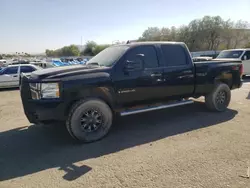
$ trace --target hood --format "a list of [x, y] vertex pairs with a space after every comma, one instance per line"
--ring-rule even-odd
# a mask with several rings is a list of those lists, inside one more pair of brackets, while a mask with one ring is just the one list
[[40, 79], [38, 80], [45, 79], [58, 79], [63, 78], [67, 76], [73, 76], [85, 74], [89, 73], [104, 72], [105, 72], [111, 68], [95, 66], [77, 65], [71, 65], [73, 66], [57, 67], [44, 69], [32, 72], [31, 77], [33, 79]]

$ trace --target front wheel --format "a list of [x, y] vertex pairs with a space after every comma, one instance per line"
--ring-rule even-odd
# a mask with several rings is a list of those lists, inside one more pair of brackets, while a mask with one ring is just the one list
[[68, 130], [71, 136], [76, 139], [82, 142], [91, 142], [96, 141], [104, 137], [109, 131], [112, 125], [112, 112], [109, 106], [104, 102], [100, 100], [96, 99], [93, 99], [89, 100], [85, 100], [77, 102], [72, 108], [69, 114], [66, 124]]
[[206, 105], [210, 110], [215, 111], [221, 112], [226, 110], [230, 102], [231, 98], [231, 93], [230, 89], [227, 84], [221, 83], [220, 83], [216, 85], [212, 92], [205, 96], [205, 101]]

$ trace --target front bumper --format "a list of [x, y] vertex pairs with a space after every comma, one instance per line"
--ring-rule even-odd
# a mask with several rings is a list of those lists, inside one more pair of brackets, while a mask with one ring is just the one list
[[29, 81], [27, 77], [24, 76], [20, 79], [22, 79], [20, 88], [20, 92], [22, 100], [23, 108], [26, 116], [31, 123], [36, 123], [49, 120], [57, 120], [62, 121], [66, 119], [65, 113], [66, 109], [65, 103], [60, 99], [51, 100], [33, 100], [31, 96], [30, 86], [29, 85]]

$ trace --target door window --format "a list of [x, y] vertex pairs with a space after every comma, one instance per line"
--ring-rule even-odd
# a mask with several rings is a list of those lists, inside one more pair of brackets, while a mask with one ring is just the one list
[[187, 65], [186, 53], [185, 52], [182, 46], [178, 45], [167, 44], [165, 45], [161, 45], [161, 47], [167, 66], [180, 66]]
[[35, 69], [33, 67], [29, 66], [21, 66], [21, 73], [29, 73], [34, 71]]
[[18, 70], [18, 67], [9, 67], [5, 69], [3, 73], [4, 74], [17, 74]]
[[243, 54], [243, 59], [245, 55], [246, 57], [247, 58], [242, 60], [250, 60], [250, 51], [246, 51], [244, 55]]
[[142, 45], [144, 46], [139, 46], [134, 48], [128, 52], [127, 56], [127, 60], [130, 61], [134, 61], [138, 60], [138, 54], [141, 54], [144, 61], [144, 68], [154, 68], [158, 67], [158, 60], [156, 52], [155, 47], [150, 45]]

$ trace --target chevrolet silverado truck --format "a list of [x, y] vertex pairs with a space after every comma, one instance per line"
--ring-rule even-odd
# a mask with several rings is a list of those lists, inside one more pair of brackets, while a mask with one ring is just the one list
[[47, 123], [53, 121], [64, 122], [70, 134], [73, 138], [83, 142], [92, 142], [101, 139], [109, 132], [112, 125], [114, 116], [118, 115], [123, 116], [172, 107], [189, 104], [193, 102], [190, 98], [197, 98], [205, 95], [205, 104], [211, 110], [221, 112], [226, 110], [230, 102], [232, 89], [240, 88], [242, 84], [241, 78], [243, 71], [242, 62], [237, 60], [197, 62], [193, 62], [189, 51], [184, 43], [174, 42], [137, 42], [120, 45], [115, 45], [105, 49], [90, 60], [84, 65], [78, 65], [40, 70], [33, 72], [30, 76], [22, 75], [20, 90], [24, 111], [28, 119], [32, 123]]

